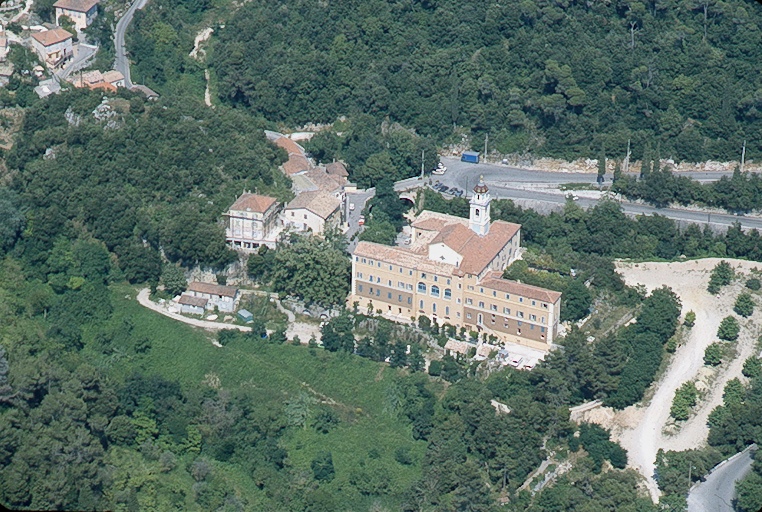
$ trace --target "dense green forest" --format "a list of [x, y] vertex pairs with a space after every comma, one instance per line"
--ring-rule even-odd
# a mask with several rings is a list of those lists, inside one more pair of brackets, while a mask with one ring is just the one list
[[34, 263], [33, 269], [47, 274], [54, 271], [43, 263], [57, 242], [76, 239], [79, 234], [87, 233], [104, 242], [118, 257], [120, 267], [130, 281], [158, 280], [159, 247], [168, 259], [190, 265], [221, 267], [235, 260], [235, 253], [226, 247], [223, 229], [218, 224], [220, 215], [244, 189], [273, 194], [283, 200], [290, 198], [290, 185], [276, 166], [286, 158], [283, 151], [266, 142], [261, 124], [235, 112], [187, 106], [145, 104], [139, 93], [121, 93], [124, 97], [111, 98], [103, 113], [94, 113], [102, 102], [100, 93], [77, 90], [53, 97], [28, 109], [17, 142], [7, 157], [7, 166], [15, 170], [12, 185], [27, 212], [25, 234], [16, 250], [27, 260]]
[[[331, 123], [346, 115], [351, 121], [369, 116], [378, 127], [385, 121], [400, 124], [439, 142], [460, 142], [462, 134], [470, 135], [474, 147], [481, 149], [488, 133], [491, 147], [503, 152], [567, 158], [608, 156], [623, 159], [629, 139], [637, 160], [652, 148], [663, 158], [692, 161], [738, 159], [745, 139], [748, 159], [762, 157], [762, 79], [758, 65], [762, 43], [762, 9], [752, 0], [733, 2], [661, 0], [657, 1], [619, 0], [611, 2], [531, 1], [496, 4], [448, 0], [347, 2], [257, 1], [226, 8], [203, 2], [180, 4], [173, 0], [157, 0], [153, 9], [138, 12], [130, 45], [139, 77], [162, 92], [202, 98], [204, 65], [213, 69], [212, 90], [222, 103], [240, 107], [274, 122], [294, 127], [306, 123]], [[206, 65], [187, 57], [196, 31], [207, 26], [215, 28]], [[369, 156], [386, 153], [369, 145], [367, 156], [351, 163], [357, 171]]]

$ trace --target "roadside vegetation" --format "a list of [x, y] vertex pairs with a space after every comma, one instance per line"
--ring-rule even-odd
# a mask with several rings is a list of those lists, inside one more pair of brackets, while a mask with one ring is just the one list
[[641, 199], [658, 207], [664, 207], [674, 203], [685, 206], [692, 205], [724, 209], [729, 212], [740, 214], [748, 213], [755, 210], [762, 210], [762, 180], [757, 173], [741, 172], [737, 167], [731, 177], [724, 176], [718, 180], [707, 184], [702, 184], [687, 177], [674, 174], [668, 169], [660, 168], [658, 162], [653, 162], [653, 170], [643, 169], [639, 177], [620, 175], [615, 177], [611, 190], [632, 199]]

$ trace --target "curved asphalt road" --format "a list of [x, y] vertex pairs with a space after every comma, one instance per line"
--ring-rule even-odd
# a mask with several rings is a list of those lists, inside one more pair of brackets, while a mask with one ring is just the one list
[[130, 75], [130, 65], [125, 46], [125, 33], [134, 15], [135, 11], [144, 7], [148, 0], [135, 0], [133, 3], [118, 22], [115, 31], [115, 50], [116, 56], [114, 68], [123, 74], [125, 78], [125, 87], [130, 90], [133, 86]]
[[[462, 162], [455, 158], [441, 158], [448, 169], [445, 175], [431, 177], [450, 187], [456, 187], [469, 193], [482, 175], [496, 197], [503, 198], [533, 200], [562, 205], [567, 201], [564, 195], [517, 187], [525, 187], [529, 184], [536, 184], [552, 186], [567, 183], [586, 183], [595, 184], [597, 175], [593, 173], [569, 173], [536, 171], [491, 164], [474, 164]], [[657, 208], [649, 205], [620, 201], [623, 210], [626, 214], [635, 215], [643, 214], [648, 215], [658, 214], [675, 220], [700, 224], [707, 224], [724, 229], [739, 221], [744, 228], [762, 229], [762, 218], [757, 217], [739, 216], [723, 213], [707, 213], [702, 211], [666, 208]], [[733, 173], [713, 172], [689, 172], [680, 174], [701, 181], [714, 181], [725, 175]], [[575, 202], [585, 208], [596, 205], [598, 200], [581, 197]], [[606, 181], [610, 182], [611, 176], [606, 175]]]
[[732, 502], [736, 494], [735, 486], [737, 482], [744, 478], [752, 468], [753, 454], [756, 449], [756, 445], [751, 445], [745, 450], [728, 459], [713, 469], [704, 482], [694, 485], [690, 490], [687, 501], [688, 507], [688, 512], [734, 512]]

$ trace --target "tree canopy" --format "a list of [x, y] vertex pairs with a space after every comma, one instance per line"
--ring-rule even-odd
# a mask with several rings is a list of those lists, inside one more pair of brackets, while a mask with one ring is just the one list
[[0, 197], [0, 215], [8, 216], [9, 222], [3, 224], [2, 243], [18, 235], [21, 225], [18, 208], [27, 208], [26, 230], [18, 248], [30, 262], [44, 259], [46, 250], [59, 236], [70, 237], [85, 230], [104, 242], [119, 258], [120, 266], [132, 280], [159, 277], [156, 265], [160, 248], [169, 260], [188, 265], [222, 267], [234, 260], [234, 253], [227, 248], [220, 216], [244, 188], [272, 193], [282, 199], [289, 198], [287, 180], [275, 167], [286, 157], [281, 150], [266, 142], [262, 125], [234, 112], [198, 108], [194, 106], [154, 105], [143, 110], [135, 108], [139, 99], [132, 93], [108, 100], [108, 121], [98, 119], [93, 111], [102, 101], [102, 94], [79, 89], [64, 95], [53, 96], [28, 110], [19, 138], [7, 158], [8, 166], [18, 170], [12, 186], [17, 192], [18, 200], [4, 192]]

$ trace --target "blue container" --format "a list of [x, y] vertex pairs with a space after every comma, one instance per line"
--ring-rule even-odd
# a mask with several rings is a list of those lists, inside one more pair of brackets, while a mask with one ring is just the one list
[[474, 163], [479, 163], [479, 154], [478, 152], [470, 151], [464, 151], [461, 157], [461, 161], [465, 162]]

